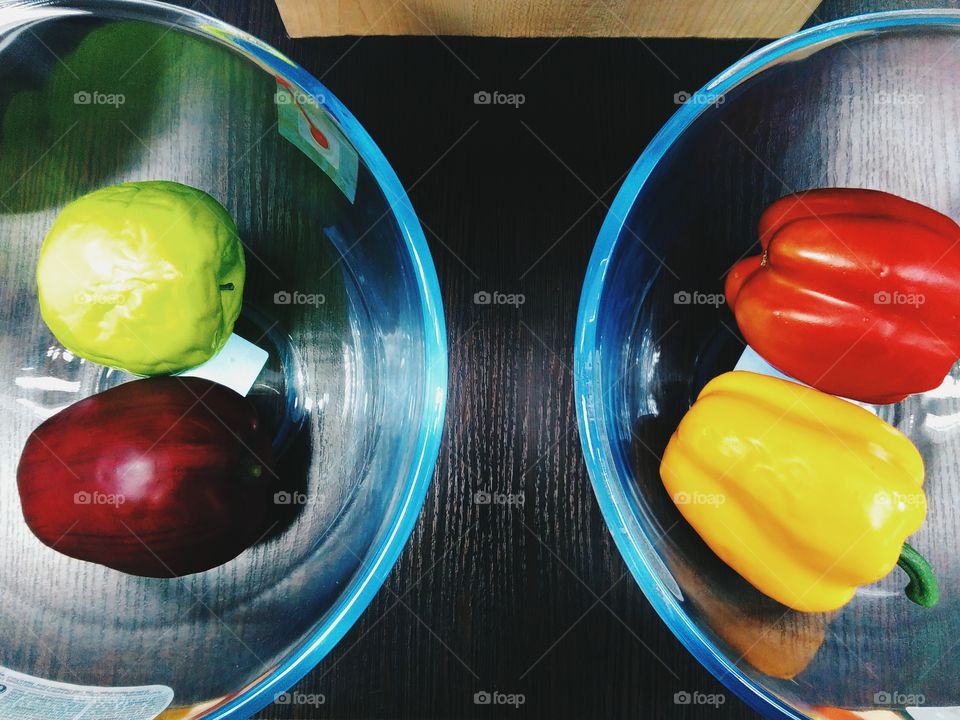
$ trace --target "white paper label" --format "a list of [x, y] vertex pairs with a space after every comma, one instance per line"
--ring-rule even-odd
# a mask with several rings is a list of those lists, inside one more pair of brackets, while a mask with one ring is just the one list
[[228, 387], [244, 397], [248, 394], [262, 371], [269, 357], [268, 352], [233, 333], [218, 354], [203, 364], [180, 374], [182, 376], [203, 378]]
[[960, 707], [945, 707], [939, 708], [929, 707], [908, 707], [906, 709], [910, 717], [916, 720], [960, 720]]
[[0, 717], [4, 720], [153, 720], [171, 704], [175, 693], [167, 686], [119, 687], [115, 688], [82, 686], [56, 682], [30, 676], [0, 667]]
[[[802, 385], [807, 385], [779, 371], [762, 358], [752, 347], [747, 346], [737, 363], [734, 370], [739, 371], [747, 371], [779, 378]], [[839, 398], [857, 405], [876, 415], [877, 411], [875, 406], [865, 403], [847, 398]]]
[[740, 371], [747, 371], [770, 376], [776, 377], [794, 382], [799, 382], [779, 371], [768, 363], [750, 346], [746, 346], [744, 351], [733, 370]]

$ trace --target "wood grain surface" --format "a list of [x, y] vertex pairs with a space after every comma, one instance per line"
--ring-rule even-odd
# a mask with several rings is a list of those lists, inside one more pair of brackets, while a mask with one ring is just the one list
[[[373, 38], [290, 39], [273, 0], [177, 0], [178, 4], [221, 17], [282, 50], [327, 85], [353, 112], [379, 145], [406, 187], [426, 233], [439, 274], [448, 324], [450, 392], [445, 438], [430, 494], [411, 539], [386, 585], [340, 645], [294, 689], [305, 700], [272, 706], [256, 716], [262, 720], [378, 718], [656, 718], [714, 720], [756, 717], [688, 654], [657, 616], [629, 574], [604, 524], [583, 462], [576, 422], [571, 368], [576, 315], [584, 272], [608, 203], [640, 152], [675, 109], [675, 95], [694, 90], [761, 42], [755, 41], [543, 39]], [[869, 9], [905, 4], [837, 0], [818, 8], [811, 22]], [[475, 692], [523, 694], [521, 708], [477, 705]], [[675, 692], [721, 694], [719, 707], [675, 704]], [[477, 305], [476, 292], [523, 294], [523, 305]], [[520, 106], [475, 104], [478, 91], [524, 95]], [[261, 181], [245, 167], [237, 186]], [[504, 502], [479, 503], [488, 493]]]
[[785, 2], [778, 0], [700, 0], [696, 2], [676, 2], [672, 0], [603, 0], [596, 2], [570, 2], [566, 0], [411, 0], [404, 2], [389, 0], [276, 0], [288, 32], [294, 37], [353, 35], [449, 35], [500, 37], [708, 37], [717, 38], [778, 37], [798, 29], [809, 17], [817, 3], [812, 0]]

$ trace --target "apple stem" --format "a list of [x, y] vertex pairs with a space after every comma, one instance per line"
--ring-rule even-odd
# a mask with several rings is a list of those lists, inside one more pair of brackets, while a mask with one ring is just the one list
[[230, 291], [234, 290], [234, 284], [232, 283], [225, 283], [227, 284], [222, 284], [219, 286], [221, 290], [225, 290]]

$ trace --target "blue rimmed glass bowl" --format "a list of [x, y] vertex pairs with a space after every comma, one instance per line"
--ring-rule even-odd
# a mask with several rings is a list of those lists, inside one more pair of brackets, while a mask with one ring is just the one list
[[871, 187], [903, 195], [960, 219], [960, 12], [929, 10], [864, 15], [816, 27], [785, 38], [745, 57], [688, 99], [645, 149], [618, 193], [602, 226], [585, 280], [577, 324], [575, 367], [581, 436], [593, 485], [610, 531], [639, 585], [670, 628], [699, 661], [753, 707], [773, 718], [819, 717], [832, 710], [911, 712], [913, 717], [960, 704], [960, 592], [960, 523], [953, 509], [960, 484], [955, 468], [960, 446], [960, 395], [954, 374], [940, 389], [876, 411], [913, 438], [925, 459], [929, 509], [927, 524], [912, 540], [931, 557], [945, 593], [934, 611], [913, 606], [901, 596], [905, 578], [896, 572], [877, 585], [861, 589], [849, 606], [831, 615], [795, 613], [762, 596], [715, 557], [680, 515], [659, 482], [659, 458], [673, 429], [710, 377], [735, 368], [745, 349], [735, 322], [722, 300], [724, 274], [741, 256], [756, 252], [756, 220], [764, 206], [786, 193], [827, 186]]
[[[447, 373], [445, 328], [437, 278], [422, 230], [397, 177], [370, 137], [341, 103], [296, 63], [235, 28], [190, 10], [143, 1], [59, 2], [0, 2], [0, 297], [5, 319], [0, 336], [0, 636], [0, 667], [41, 679], [87, 687], [166, 686], [174, 693], [172, 717], [245, 718], [269, 703], [317, 664], [361, 615], [396, 561], [421, 509], [437, 456], [445, 410]], [[92, 189], [127, 180], [174, 180], [204, 189], [223, 203], [237, 221], [246, 248], [248, 276], [238, 334], [268, 351], [269, 358], [250, 395], [275, 435], [281, 478], [275, 497], [275, 525], [262, 541], [219, 569], [174, 580], [136, 578], [60, 555], [39, 544], [22, 522], [14, 477], [20, 450], [28, 434], [46, 417], [79, 399], [132, 378], [76, 358], [58, 344], [40, 319], [33, 276], [40, 242], [61, 206]]]

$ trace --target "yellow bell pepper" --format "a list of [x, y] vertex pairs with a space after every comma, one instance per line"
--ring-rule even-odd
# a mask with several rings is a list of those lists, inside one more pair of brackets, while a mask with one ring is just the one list
[[899, 563], [909, 575], [908, 598], [926, 607], [936, 604], [940, 594], [930, 566], [904, 540], [921, 527], [926, 515], [926, 499], [922, 488], [924, 469], [920, 454], [906, 436], [866, 410], [846, 401], [787, 380], [736, 370], [722, 375], [707, 384], [667, 444], [660, 470], [663, 483], [685, 518], [718, 556], [762, 593], [796, 610], [816, 612], [838, 609], [852, 598], [857, 587], [882, 579]]

